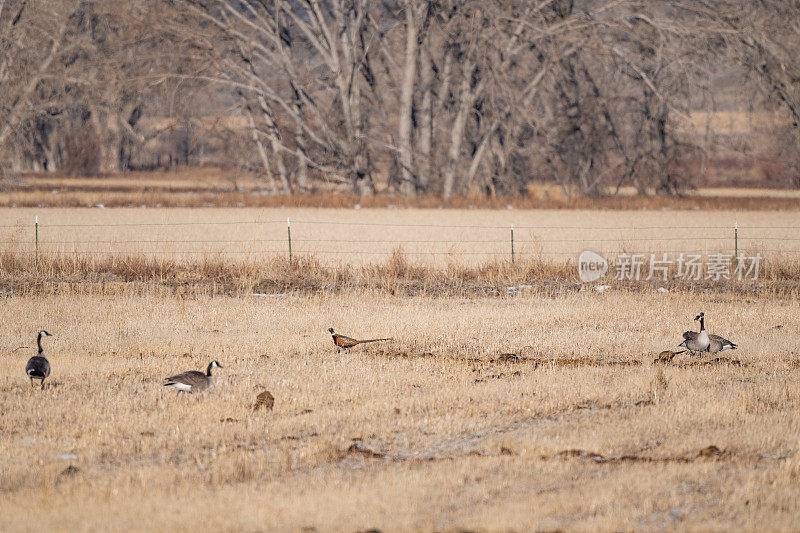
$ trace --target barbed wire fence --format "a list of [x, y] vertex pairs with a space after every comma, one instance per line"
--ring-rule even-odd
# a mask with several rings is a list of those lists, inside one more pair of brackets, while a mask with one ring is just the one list
[[[584, 250], [591, 250], [611, 258], [621, 254], [705, 254], [725, 252], [736, 258], [740, 252], [785, 255], [793, 259], [800, 256], [800, 236], [800, 226], [744, 226], [738, 225], [677, 226], [499, 225], [373, 222], [325, 220], [253, 220], [85, 223], [55, 223], [40, 224], [38, 215], [27, 228], [24, 224], [0, 225], [0, 245], [3, 251], [28, 254], [127, 256], [140, 255], [185, 257], [203, 255], [286, 257], [291, 261], [304, 256], [342, 256], [379, 257], [393, 255], [399, 247], [404, 255], [421, 258], [446, 256], [450, 260], [480, 257], [512, 260], [533, 257], [563, 261], [575, 258]], [[338, 236], [341, 228], [349, 228], [347, 233], [358, 235], [370, 231], [398, 231], [423, 233], [418, 238], [396, 237], [363, 238]], [[201, 236], [211, 228], [223, 229], [225, 237]], [[446, 231], [458, 231], [470, 235], [446, 237]], [[152, 236], [142, 235], [148, 228], [160, 234]], [[237, 238], [240, 233], [250, 234], [248, 238]], [[334, 236], [319, 236], [327, 232]]]

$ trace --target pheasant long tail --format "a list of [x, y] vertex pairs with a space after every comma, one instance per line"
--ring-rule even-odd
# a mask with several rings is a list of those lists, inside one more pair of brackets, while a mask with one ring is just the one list
[[356, 341], [356, 344], [368, 343], [381, 341], [385, 341], [394, 340], [391, 338], [380, 338], [378, 339], [360, 340]]

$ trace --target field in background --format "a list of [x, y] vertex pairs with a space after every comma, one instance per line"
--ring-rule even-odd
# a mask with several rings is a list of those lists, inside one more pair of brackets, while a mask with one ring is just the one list
[[[0, 408], [0, 522], [5, 530], [367, 530], [560, 530], [709, 529], [788, 530], [797, 527], [800, 511], [800, 307], [796, 299], [741, 298], [723, 294], [583, 293], [551, 298], [411, 298], [368, 292], [317, 296], [181, 298], [150, 296], [37, 296], [5, 298], [0, 308]], [[741, 349], [723, 353], [729, 359], [706, 365], [680, 355], [669, 366], [652, 363], [658, 351], [675, 347], [697, 311], [705, 310], [710, 330], [735, 340]], [[213, 358], [222, 363], [215, 386], [201, 397], [184, 396], [160, 386], [162, 378], [178, 371], [203, 368]], [[40, 327], [56, 334], [44, 342], [54, 371], [44, 391], [30, 387], [23, 371]], [[396, 339], [336, 355], [326, 327], [361, 338], [391, 336]], [[274, 411], [253, 410], [255, 396], [266, 389], [276, 397]]]
[[398, 249], [414, 263], [442, 267], [454, 264], [476, 266], [492, 261], [511, 260], [510, 225], [514, 224], [514, 251], [517, 259], [538, 259], [558, 263], [576, 260], [581, 250], [590, 249], [602, 254], [632, 253], [659, 254], [734, 252], [734, 223], [739, 223], [739, 251], [750, 254], [760, 253], [769, 260], [794, 261], [800, 257], [800, 211], [778, 212], [681, 211], [509, 210], [325, 209], [286, 208], [282, 209], [153, 209], [26, 209], [0, 210], [0, 240], [3, 250], [32, 254], [35, 248], [33, 219], [39, 215], [39, 252], [69, 256], [75, 251], [97, 257], [110, 254], [141, 255], [164, 259], [216, 257], [240, 261], [288, 257], [287, 217], [292, 220], [292, 240], [294, 257], [312, 256], [329, 265], [360, 265], [384, 262]]
[[[518, 208], [560, 209], [679, 209], [731, 210], [797, 209], [800, 190], [780, 188], [762, 176], [755, 159], [734, 153], [723, 157], [725, 163], [719, 172], [734, 177], [730, 179], [717, 179], [710, 182], [723, 186], [711, 187], [700, 186], [681, 197], [638, 197], [634, 188], [608, 189], [603, 192], [611, 196], [600, 198], [565, 198], [560, 185], [539, 183], [530, 185], [526, 197], [513, 198], [476, 195], [445, 200], [437, 196], [411, 198], [385, 194], [359, 198], [352, 195], [348, 187], [334, 183], [320, 184], [315, 194], [276, 195], [262, 179], [250, 172], [209, 168], [129, 173], [99, 177], [71, 177], [53, 173], [27, 174], [17, 179], [0, 180], [0, 207], [142, 207], [305, 207], [350, 208], [357, 204], [363, 207], [475, 208], [504, 209], [509, 205]], [[735, 182], [739, 187], [725, 186]]]

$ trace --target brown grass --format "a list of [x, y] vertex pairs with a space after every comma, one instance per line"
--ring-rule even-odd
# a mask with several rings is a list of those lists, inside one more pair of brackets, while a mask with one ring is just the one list
[[101, 205], [108, 207], [173, 207], [350, 208], [356, 205], [366, 208], [394, 207], [431, 209], [442, 208], [518, 209], [609, 209], [616, 210], [639, 209], [765, 210], [780, 209], [789, 210], [797, 208], [798, 192], [780, 189], [753, 188], [755, 182], [748, 188], [702, 188], [688, 192], [683, 197], [635, 196], [635, 190], [628, 188], [616, 197], [613, 190], [606, 191], [610, 196], [595, 198], [564, 197], [560, 187], [552, 184], [531, 184], [525, 197], [492, 197], [478, 194], [445, 199], [435, 195], [410, 198], [399, 196], [389, 191], [370, 197], [356, 197], [344, 186], [325, 186], [313, 194], [274, 195], [266, 184], [255, 175], [231, 170], [205, 169], [183, 169], [179, 171], [137, 172], [96, 178], [63, 176], [56, 174], [28, 174], [0, 189], [0, 207], [51, 207], [68, 208]]
[[[1, 530], [224, 530], [439, 531], [708, 529], [789, 530], [800, 521], [800, 262], [788, 251], [800, 222], [798, 213], [421, 210], [39, 210], [1, 210], [0, 294], [0, 516]], [[579, 284], [572, 254], [579, 249], [634, 251], [645, 241], [653, 252], [698, 246], [692, 237], [719, 225], [719, 240], [702, 244], [705, 250], [725, 250], [731, 220], [740, 222], [742, 250], [766, 254], [758, 281], [620, 282], [610, 276], [587, 286]], [[710, 330], [736, 342], [740, 349], [697, 360], [685, 353], [669, 356], [702, 309]], [[213, 388], [199, 396], [184, 395], [162, 386], [163, 376], [205, 367], [212, 358], [221, 361]], [[55, 334], [43, 341], [54, 370], [43, 391], [30, 386], [23, 371], [40, 328]], [[285, 216], [292, 216], [296, 248], [291, 264], [284, 250], [258, 254], [256, 239], [286, 238]], [[394, 338], [337, 355], [328, 328], [358, 338]], [[510, 222], [518, 223], [516, 262], [481, 240], [505, 239]], [[40, 253], [37, 261], [31, 243], [33, 214], [40, 215]], [[446, 240], [446, 254], [426, 258], [433, 239]], [[381, 253], [376, 255], [351, 254], [352, 240]], [[199, 241], [181, 248], [167, 240]]]
[[[114, 209], [0, 210], [0, 290], [26, 294], [51, 294], [65, 291], [98, 294], [192, 294], [203, 295], [300, 292], [333, 294], [366, 289], [401, 295], [513, 295], [528, 293], [551, 295], [594, 289], [597, 284], [635, 292], [670, 291], [708, 291], [791, 298], [800, 288], [800, 212], [718, 212], [711, 216], [704, 212], [519, 211], [463, 210], [316, 209], [144, 210]], [[676, 281], [674, 262], [667, 282], [657, 277], [650, 282], [617, 281], [612, 259], [619, 253], [666, 254], [674, 261], [681, 252], [701, 254], [704, 262], [712, 252], [734, 253], [732, 222], [739, 223], [739, 251], [763, 255], [758, 280]], [[575, 264], [579, 253], [589, 248], [612, 260], [611, 271], [594, 285], [580, 285]], [[285, 218], [292, 218], [293, 258], [289, 261]], [[33, 216], [40, 216], [38, 261], [34, 249]], [[515, 261], [511, 261], [509, 224], [515, 223]]]
[[[293, 294], [277, 298], [135, 295], [13, 295], [0, 305], [0, 346], [6, 347], [0, 362], [0, 485], [2, 530], [301, 530], [558, 530], [710, 529], [789, 530], [800, 521], [800, 354], [800, 306], [797, 299], [742, 298], [723, 294], [591, 292], [509, 298], [392, 296], [383, 291], [356, 290], [343, 293]], [[734, 340], [741, 348], [732, 354], [743, 364], [697, 364], [681, 353], [671, 364], [652, 365], [656, 353], [674, 347], [698, 310], [705, 310], [709, 329]], [[222, 362], [214, 387], [195, 398], [161, 386], [162, 377], [184, 370], [204, 368], [211, 358]], [[40, 327], [56, 335], [44, 341], [54, 372], [43, 391], [30, 387], [23, 370]], [[393, 336], [396, 340], [337, 355], [326, 328], [361, 338]], [[273, 411], [252, 411], [255, 397], [266, 389], [274, 395]]]
[[339, 294], [359, 290], [371, 290], [393, 295], [446, 296], [516, 296], [522, 294], [553, 295], [593, 290], [600, 286], [605, 290], [652, 293], [657, 290], [677, 292], [711, 292], [783, 298], [800, 298], [800, 261], [766, 262], [757, 280], [682, 280], [620, 281], [611, 276], [596, 283], [581, 285], [574, 261], [557, 263], [536, 258], [514, 261], [503, 260], [475, 266], [452, 264], [444, 268], [413, 263], [398, 250], [384, 262], [360, 266], [327, 266], [312, 255], [291, 261], [281, 258], [252, 261], [237, 261], [211, 257], [181, 260], [132, 255], [110, 256], [43, 254], [38, 259], [32, 254], [0, 252], [0, 290], [9, 294], [150, 294], [173, 295], [258, 295], [266, 297], [290, 292]]

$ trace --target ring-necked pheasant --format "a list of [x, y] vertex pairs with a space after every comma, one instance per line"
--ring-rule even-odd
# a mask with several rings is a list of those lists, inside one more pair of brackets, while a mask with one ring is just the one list
[[391, 338], [384, 338], [363, 340], [359, 340], [349, 337], [337, 334], [333, 328], [329, 328], [329, 332], [331, 333], [334, 343], [337, 347], [337, 352], [340, 352], [342, 348], [349, 353], [349, 349], [354, 346], [360, 344], [381, 341], [394, 340]]

